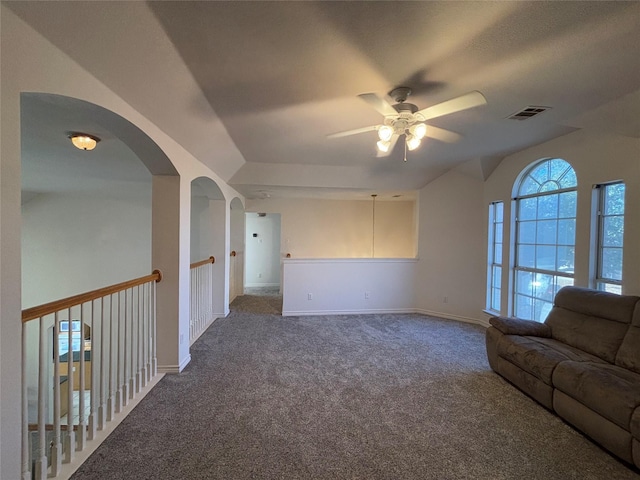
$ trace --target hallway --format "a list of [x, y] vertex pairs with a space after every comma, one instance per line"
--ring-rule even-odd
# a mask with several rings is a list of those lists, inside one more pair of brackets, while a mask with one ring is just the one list
[[241, 296], [236, 297], [230, 305], [231, 313], [263, 314], [272, 315], [282, 315], [282, 295], [279, 295], [279, 287], [254, 287], [252, 288], [245, 288], [245, 294]]

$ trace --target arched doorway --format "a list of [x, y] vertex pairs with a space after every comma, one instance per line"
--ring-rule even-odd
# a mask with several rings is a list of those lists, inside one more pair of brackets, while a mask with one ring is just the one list
[[[162, 270], [167, 281], [158, 285], [157, 305], [158, 369], [166, 371], [179, 370], [179, 366], [188, 362], [188, 352], [181, 344], [183, 320], [180, 314], [179, 242], [180, 236], [180, 178], [170, 159], [147, 134], [123, 117], [98, 105], [66, 96], [40, 93], [21, 93], [21, 120], [22, 215], [23, 235], [22, 249], [23, 308], [81, 293], [149, 274], [154, 267]], [[72, 132], [89, 134], [100, 139], [93, 151], [78, 150], [68, 139]], [[35, 374], [36, 362], [27, 359], [27, 391]], [[27, 354], [37, 354], [38, 348], [29, 348], [30, 337], [27, 330]]]
[[[22, 174], [23, 266], [23, 308], [150, 273], [152, 269], [152, 178], [154, 174], [177, 176], [177, 172], [169, 160], [151, 139], [125, 119], [97, 105], [64, 96], [25, 92], [21, 97]], [[68, 137], [71, 132], [83, 132], [97, 137], [101, 140], [93, 151], [83, 151], [74, 147]]]
[[[190, 262], [194, 268], [191, 269], [191, 298], [190, 339], [192, 343], [215, 318], [226, 316], [228, 312], [228, 298], [225, 273], [226, 267], [226, 203], [223, 193], [214, 181], [206, 177], [198, 177], [191, 182]], [[216, 262], [212, 265], [195, 265], [213, 256]]]

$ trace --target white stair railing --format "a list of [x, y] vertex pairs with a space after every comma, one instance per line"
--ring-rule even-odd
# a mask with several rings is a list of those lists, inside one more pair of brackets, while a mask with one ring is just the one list
[[84, 450], [88, 443], [95, 439], [97, 431], [104, 429], [122, 410], [157, 374], [156, 341], [156, 283], [162, 279], [161, 273], [157, 270], [150, 275], [22, 311], [23, 332], [22, 389], [22, 480], [41, 480], [59, 475], [63, 463], [73, 463], [75, 452]]
[[190, 264], [190, 345], [194, 343], [198, 338], [214, 320], [213, 309], [213, 266], [216, 259], [212, 256], [207, 259]]

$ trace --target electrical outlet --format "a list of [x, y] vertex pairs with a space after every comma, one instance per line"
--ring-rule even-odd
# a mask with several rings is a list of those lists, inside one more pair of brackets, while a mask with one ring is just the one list
[[370, 297], [370, 292], [365, 292], [364, 294], [364, 298], [367, 299], [371, 298]]
[[258, 278], [262, 278], [262, 273], [258, 273], [257, 277], [258, 275]]
[[313, 295], [312, 293], [308, 293], [308, 300], [312, 300], [313, 299]]
[[443, 298], [443, 303], [447, 304], [448, 302], [448, 298], [449, 297], [445, 296]]

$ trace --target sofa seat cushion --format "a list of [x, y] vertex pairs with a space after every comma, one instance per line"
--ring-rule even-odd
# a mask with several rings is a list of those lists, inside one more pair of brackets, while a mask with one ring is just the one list
[[598, 362], [603, 362], [599, 358], [550, 338], [510, 335], [505, 335], [497, 343], [497, 352], [499, 356], [539, 379], [548, 385], [552, 385], [552, 375], [554, 370], [559, 363], [568, 360]]
[[630, 424], [633, 413], [640, 404], [640, 375], [620, 367], [614, 365], [598, 362], [585, 362], [567, 361], [559, 364], [553, 374], [553, 386], [564, 393], [627, 431], [630, 431]]

